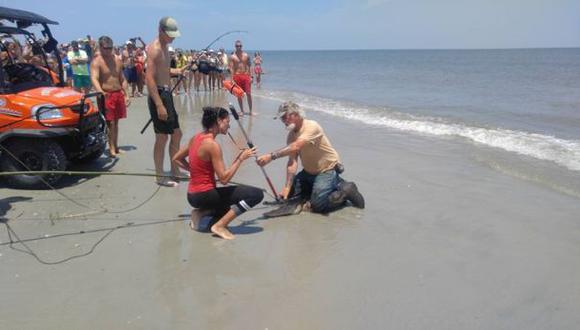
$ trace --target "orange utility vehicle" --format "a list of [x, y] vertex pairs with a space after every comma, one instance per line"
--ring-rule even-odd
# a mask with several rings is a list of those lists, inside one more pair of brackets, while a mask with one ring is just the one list
[[[36, 14], [25, 11], [0, 7], [0, 171], [5, 172], [30, 171], [64, 171], [71, 161], [86, 162], [98, 159], [106, 148], [106, 123], [103, 116], [104, 100], [101, 93], [83, 94], [65, 86], [62, 61], [57, 47], [58, 43], [52, 35], [48, 25], [58, 23]], [[6, 183], [9, 187], [26, 189], [47, 188], [61, 179], [61, 175], [52, 172], [39, 175], [26, 174], [3, 176]], [[32, 31], [35, 27], [43, 34], [39, 40]], [[25, 46], [28, 51], [28, 60], [21, 52]], [[25, 41], [28, 46], [20, 45], [19, 38]]]

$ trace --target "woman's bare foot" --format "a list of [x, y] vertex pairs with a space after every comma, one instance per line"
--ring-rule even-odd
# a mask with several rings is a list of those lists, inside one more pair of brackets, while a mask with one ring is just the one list
[[225, 227], [221, 227], [216, 224], [214, 224], [211, 228], [211, 232], [217, 235], [223, 239], [232, 240], [236, 237]]

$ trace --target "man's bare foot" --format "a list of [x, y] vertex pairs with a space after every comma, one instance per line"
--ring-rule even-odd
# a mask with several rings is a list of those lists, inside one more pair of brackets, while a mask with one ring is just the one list
[[199, 230], [199, 223], [202, 217], [207, 215], [211, 213], [211, 210], [195, 209], [194, 208], [191, 212], [190, 228], [195, 231]]
[[110, 150], [109, 153], [109, 157], [112, 158], [117, 158], [117, 153]]
[[118, 148], [116, 150], [116, 154], [118, 155], [125, 154], [125, 151]]
[[177, 182], [183, 181], [187, 181], [191, 178], [190, 177], [188, 173], [182, 173], [179, 171], [172, 173], [172, 180], [176, 181]]
[[211, 232], [217, 235], [223, 239], [232, 240], [236, 237], [227, 229], [228, 228], [217, 226], [219, 225], [215, 224], [211, 227]]
[[251, 111], [250, 114], [252, 116], [256, 116], [258, 113], [254, 111]]

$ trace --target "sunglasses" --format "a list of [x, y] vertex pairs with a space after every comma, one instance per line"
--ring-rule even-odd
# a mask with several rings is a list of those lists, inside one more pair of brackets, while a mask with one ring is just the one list
[[114, 48], [112, 47], [105, 47], [101, 46], [102, 49], [107, 50], [111, 50]]
[[237, 45], [234, 47], [238, 48], [242, 48], [242, 45]]

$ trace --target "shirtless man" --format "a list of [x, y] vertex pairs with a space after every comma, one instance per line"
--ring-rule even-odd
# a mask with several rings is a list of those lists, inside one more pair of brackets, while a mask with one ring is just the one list
[[[252, 111], [251, 82], [251, 63], [250, 58], [247, 53], [242, 50], [242, 44], [240, 40], [236, 40], [235, 45], [236, 50], [231, 56], [228, 65], [234, 81], [238, 85], [243, 89], [247, 96], [247, 100], [249, 108], [249, 113], [252, 115], [256, 115]], [[239, 104], [242, 114], [244, 113], [243, 102], [242, 97], [238, 97]]]
[[122, 53], [122, 60], [124, 67], [124, 71], [125, 77], [131, 87], [131, 97], [134, 97], [137, 87], [137, 70], [135, 64], [135, 57], [136, 47], [130, 39], [126, 44], [125, 48]]
[[129, 99], [125, 93], [126, 85], [126, 81], [123, 75], [123, 66], [121, 60], [113, 54], [113, 42], [111, 38], [107, 36], [103, 36], [98, 39], [99, 49], [98, 56], [94, 57], [91, 66], [91, 79], [93, 86], [97, 92], [103, 93], [105, 97], [106, 118], [108, 129], [109, 150], [111, 158], [115, 158], [120, 152], [118, 145], [118, 125], [119, 119], [126, 118], [126, 108], [129, 104]]
[[170, 86], [170, 78], [171, 74], [180, 75], [184, 69], [170, 69], [170, 57], [168, 47], [171, 42], [180, 35], [176, 21], [170, 17], [164, 17], [159, 21], [158, 37], [148, 45], [147, 53], [148, 55], [147, 60], [146, 83], [149, 94], [148, 101], [149, 110], [153, 123], [156, 136], [153, 155], [157, 177], [157, 184], [170, 187], [175, 187], [179, 184], [176, 181], [180, 173], [178, 166], [172, 162], [171, 165], [171, 170], [174, 180], [162, 179], [165, 148], [170, 135], [169, 151], [170, 159], [172, 159], [175, 153], [179, 150], [182, 133], [179, 127], [178, 116], [174, 107]]

